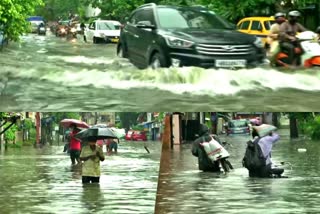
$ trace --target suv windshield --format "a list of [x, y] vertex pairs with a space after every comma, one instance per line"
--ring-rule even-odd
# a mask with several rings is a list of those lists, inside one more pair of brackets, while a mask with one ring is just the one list
[[248, 122], [245, 120], [234, 120], [236, 121], [231, 121], [229, 124], [230, 128], [235, 128], [246, 127], [248, 126]]
[[115, 25], [114, 23], [110, 22], [98, 22], [97, 25], [97, 30], [118, 30], [120, 29], [120, 25]]
[[188, 8], [159, 8], [158, 13], [160, 28], [170, 29], [183, 28], [209, 29], [233, 29], [232, 25], [220, 17], [212, 12], [207, 10], [196, 10]]

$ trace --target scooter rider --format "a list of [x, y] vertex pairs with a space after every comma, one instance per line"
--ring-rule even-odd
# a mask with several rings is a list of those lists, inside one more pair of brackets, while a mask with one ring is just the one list
[[212, 138], [209, 133], [209, 129], [206, 125], [202, 124], [200, 124], [199, 133], [198, 131], [199, 137], [193, 142], [191, 151], [193, 156], [197, 157], [198, 159], [198, 164], [199, 170], [206, 172], [220, 172], [220, 167], [218, 162], [212, 162], [209, 158], [201, 143], [205, 142], [209, 142]]
[[275, 22], [270, 28], [270, 33], [268, 36], [270, 47], [269, 54], [271, 63], [272, 62], [274, 62], [275, 58], [275, 57], [279, 51], [279, 41], [280, 25], [284, 22], [286, 21], [285, 14], [281, 12], [279, 12], [275, 14]]
[[299, 11], [294, 10], [288, 13], [288, 22], [283, 22], [280, 26], [280, 31], [279, 35], [280, 43], [280, 48], [283, 50], [288, 52], [288, 56], [289, 64], [294, 65], [292, 64], [297, 63], [296, 58], [297, 55], [295, 51], [295, 48], [299, 47], [299, 44], [297, 40], [296, 35], [298, 32], [302, 32], [306, 31], [306, 27], [305, 29], [299, 22], [298, 24], [298, 19], [301, 15]]

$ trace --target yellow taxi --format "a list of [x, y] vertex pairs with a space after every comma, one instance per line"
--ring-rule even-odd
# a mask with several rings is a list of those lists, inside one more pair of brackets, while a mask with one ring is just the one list
[[267, 37], [269, 34], [271, 25], [275, 23], [275, 18], [273, 17], [248, 17], [240, 20], [237, 24], [237, 30], [241, 32], [253, 35], [257, 35], [256, 36], [261, 38], [264, 45], [266, 48], [267, 41]]

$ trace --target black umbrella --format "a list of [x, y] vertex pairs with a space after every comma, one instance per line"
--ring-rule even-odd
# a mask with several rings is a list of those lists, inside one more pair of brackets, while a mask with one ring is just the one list
[[81, 131], [74, 136], [74, 137], [79, 139], [83, 141], [93, 141], [107, 139], [117, 139], [117, 137], [115, 133], [109, 128], [101, 128], [94, 127], [84, 130]]

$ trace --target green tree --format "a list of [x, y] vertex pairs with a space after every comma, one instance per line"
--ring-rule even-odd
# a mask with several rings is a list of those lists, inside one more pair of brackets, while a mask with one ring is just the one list
[[126, 17], [135, 9], [139, 6], [146, 3], [151, 3], [171, 5], [186, 5], [190, 6], [195, 5], [203, 5], [228, 19], [232, 22], [237, 22], [241, 18], [248, 16], [255, 15], [271, 15], [279, 11], [287, 12], [289, 9], [304, 7], [308, 3], [316, 3], [318, 0], [304, 0], [294, 1], [294, 3], [290, 0], [231, 0], [227, 1], [199, 0], [133, 0], [129, 1], [125, 0], [81, 0], [82, 4], [87, 6], [91, 4], [93, 7], [97, 7], [101, 9], [101, 17], [112, 18], [122, 20]]
[[120, 112], [118, 113], [120, 118], [122, 128], [126, 128], [124, 129], [129, 130], [130, 128], [131, 127], [137, 124], [137, 119], [140, 114], [139, 112]]
[[69, 11], [75, 14], [80, 12], [82, 8], [81, 4], [79, 0], [67, 0], [69, 1], [61, 0], [44, 0], [44, 4], [41, 6], [37, 8], [37, 12], [48, 20], [55, 20], [60, 16], [66, 19], [68, 18]]
[[3, 25], [4, 27], [4, 32], [10, 40], [18, 41], [20, 36], [21, 35], [26, 32], [30, 29], [30, 25], [28, 21], [26, 21], [26, 18], [31, 15], [34, 14], [35, 8], [43, 3], [42, 0], [1, 0], [0, 9], [0, 26]]
[[59, 124], [61, 120], [66, 119], [77, 119], [79, 120], [81, 116], [80, 115], [79, 113], [75, 112], [49, 112], [51, 113], [46, 113], [45, 116], [48, 117], [54, 117], [54, 122], [57, 124]]

